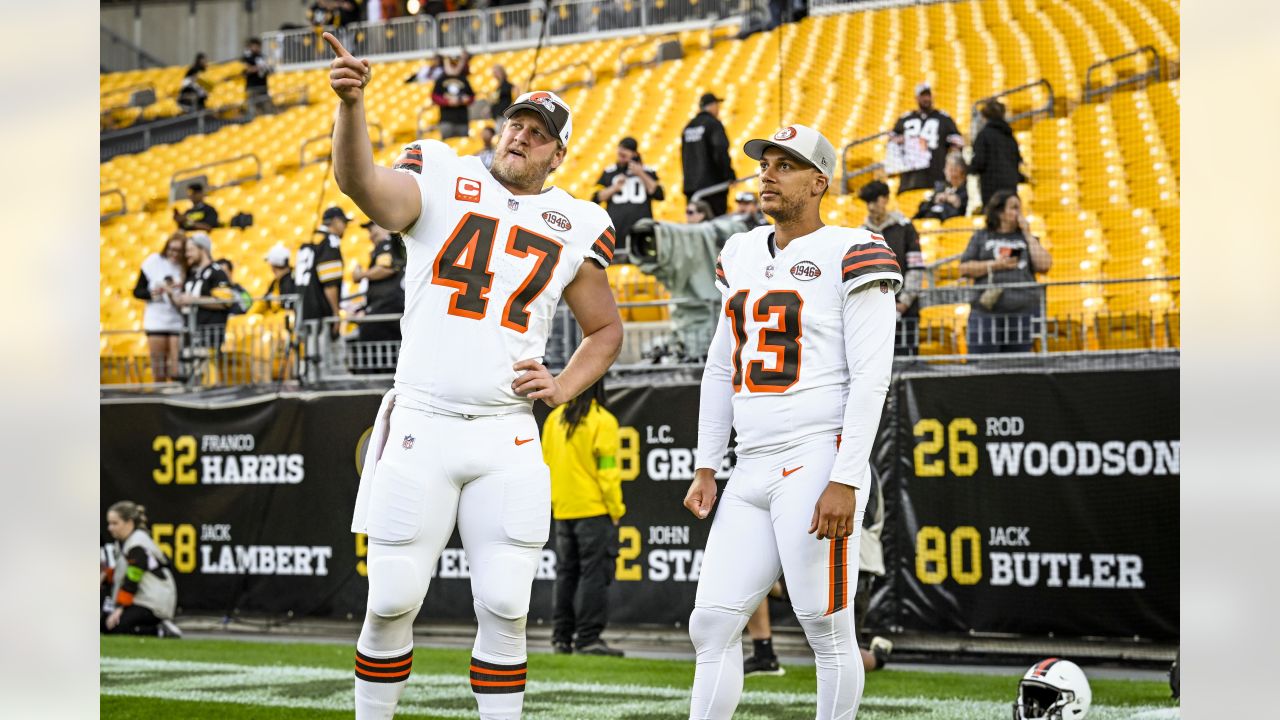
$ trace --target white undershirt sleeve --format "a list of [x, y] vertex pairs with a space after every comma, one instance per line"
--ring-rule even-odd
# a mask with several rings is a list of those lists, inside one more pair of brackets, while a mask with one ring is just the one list
[[722, 316], [717, 326], [709, 351], [701, 383], [698, 430], [698, 445], [696, 456], [695, 468], [708, 468], [718, 472], [727, 451], [733, 421], [732, 350], [732, 331], [727, 317]]
[[844, 418], [841, 443], [830, 480], [862, 489], [868, 485], [870, 473], [869, 462], [892, 372], [894, 334], [896, 323], [896, 302], [893, 292], [881, 292], [880, 283], [867, 283], [852, 291], [846, 296], [843, 308], [843, 326], [850, 385]]

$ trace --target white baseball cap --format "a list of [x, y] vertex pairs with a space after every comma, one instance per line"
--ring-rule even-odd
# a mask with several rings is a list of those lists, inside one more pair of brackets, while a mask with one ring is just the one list
[[812, 166], [829, 179], [833, 176], [836, 166], [837, 154], [831, 142], [817, 131], [806, 126], [796, 124], [781, 128], [769, 139], [754, 139], [747, 142], [744, 147], [744, 152], [753, 159], [760, 160], [768, 147], [775, 147]]
[[289, 265], [290, 255], [289, 249], [281, 243], [277, 243], [269, 249], [265, 259], [271, 265], [275, 267], [286, 267]]
[[522, 109], [532, 110], [541, 115], [554, 135], [558, 138], [561, 144], [567, 146], [572, 132], [572, 124], [571, 111], [568, 105], [554, 93], [549, 91], [533, 91], [520, 95], [503, 113], [504, 117], [509, 119], [514, 113]]

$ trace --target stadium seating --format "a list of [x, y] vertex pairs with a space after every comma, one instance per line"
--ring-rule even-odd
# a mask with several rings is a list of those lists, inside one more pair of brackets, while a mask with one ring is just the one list
[[[1179, 82], [1173, 79], [1081, 104], [1081, 87], [1091, 64], [1151, 44], [1169, 64], [1180, 58], [1177, 0], [968, 0], [815, 16], [771, 32], [706, 47], [706, 31], [681, 32], [685, 58], [617, 73], [620, 50], [636, 38], [614, 38], [542, 48], [538, 61], [540, 87], [578, 78], [585, 62], [595, 73], [595, 86], [570, 88], [562, 94], [575, 111], [575, 134], [565, 166], [551, 181], [578, 197], [588, 197], [621, 136], [636, 136], [646, 163], [656, 167], [669, 198], [654, 207], [660, 221], [683, 219], [679, 132], [708, 88], [726, 97], [722, 117], [734, 144], [794, 121], [821, 128], [838, 146], [889, 129], [898, 115], [913, 105], [912, 88], [920, 80], [932, 81], [939, 106], [951, 113], [967, 136], [974, 101], [1046, 77], [1066, 114], [1015, 126], [1033, 183], [1023, 187], [1029, 219], [1055, 257], [1048, 281], [1175, 276], [1179, 271]], [[172, 227], [169, 184], [177, 170], [249, 154], [261, 162], [261, 178], [225, 185], [258, 169], [247, 161], [210, 169], [211, 202], [225, 220], [242, 211], [255, 215], [253, 228], [214, 231], [215, 256], [235, 260], [235, 280], [257, 296], [269, 285], [264, 252], [278, 240], [294, 248], [313, 232], [320, 209], [334, 203], [356, 210], [337, 190], [322, 159], [329, 142], [317, 141], [301, 156], [303, 141], [328, 135], [334, 107], [325, 69], [276, 73], [270, 80], [273, 91], [306, 86], [309, 104], [100, 164], [100, 187], [124, 192], [130, 212], [101, 225], [101, 327], [105, 330], [139, 329], [142, 305], [130, 295], [141, 260], [159, 247]], [[1151, 282], [1120, 291], [1091, 286], [1054, 287], [1049, 292], [1049, 309], [1090, 329], [1089, 347], [1165, 343], [1094, 318], [1144, 312], [1174, 345], [1178, 284]], [[426, 60], [377, 63], [367, 102], [379, 163], [390, 163], [402, 143], [436, 120], [426, 83], [403, 83]], [[149, 82], [161, 100], [138, 114], [155, 118], [177, 111], [171, 103], [184, 67], [102, 75], [103, 108], [119, 103], [122, 89]], [[471, 82], [482, 96], [495, 89], [490, 69], [500, 63], [523, 86], [533, 68], [533, 49], [476, 55], [471, 62]], [[959, 254], [980, 218], [958, 218], [941, 225], [922, 224], [925, 260], [933, 262]], [[610, 273], [618, 300], [661, 299], [666, 291], [631, 268]], [[829, 194], [823, 203], [824, 221], [851, 225], [862, 222], [866, 210], [855, 195]], [[211, 66], [210, 78], [225, 78], [211, 94], [210, 107], [242, 99], [237, 62]], [[103, 336], [103, 354], [146, 354], [139, 336]], [[344, 258], [365, 263], [370, 249], [365, 234], [354, 227], [344, 242]], [[660, 307], [630, 310], [628, 320], [665, 319]], [[733, 167], [740, 177], [753, 173], [753, 162], [735, 151]], [[911, 216], [920, 197], [903, 195], [895, 205]], [[463, 154], [479, 149], [477, 139], [449, 140]], [[780, 95], [775, 68], [780, 52], [787, 70]], [[1039, 88], [1025, 101], [1029, 107], [1047, 100]], [[938, 273], [940, 283], [954, 278], [954, 269]]]

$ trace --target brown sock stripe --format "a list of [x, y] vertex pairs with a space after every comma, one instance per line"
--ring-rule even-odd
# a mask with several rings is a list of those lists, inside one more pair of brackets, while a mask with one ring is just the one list
[[480, 694], [504, 694], [525, 692], [527, 673], [527, 662], [508, 665], [482, 661], [472, 657], [470, 668], [470, 681], [473, 692]]
[[378, 658], [366, 655], [357, 650], [355, 660], [355, 677], [371, 682], [393, 683], [406, 681], [410, 675], [412, 664], [412, 650], [402, 655], [386, 658]]

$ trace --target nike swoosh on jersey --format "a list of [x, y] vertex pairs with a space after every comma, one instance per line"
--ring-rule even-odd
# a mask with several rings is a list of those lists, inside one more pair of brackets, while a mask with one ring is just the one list
[[789, 470], [785, 468], [782, 469], [782, 474], [784, 478], [803, 468], [803, 466], [798, 466]]
[[521, 439], [517, 437], [514, 440], [516, 446], [520, 446], [533, 441], [533, 438], [525, 439]]

